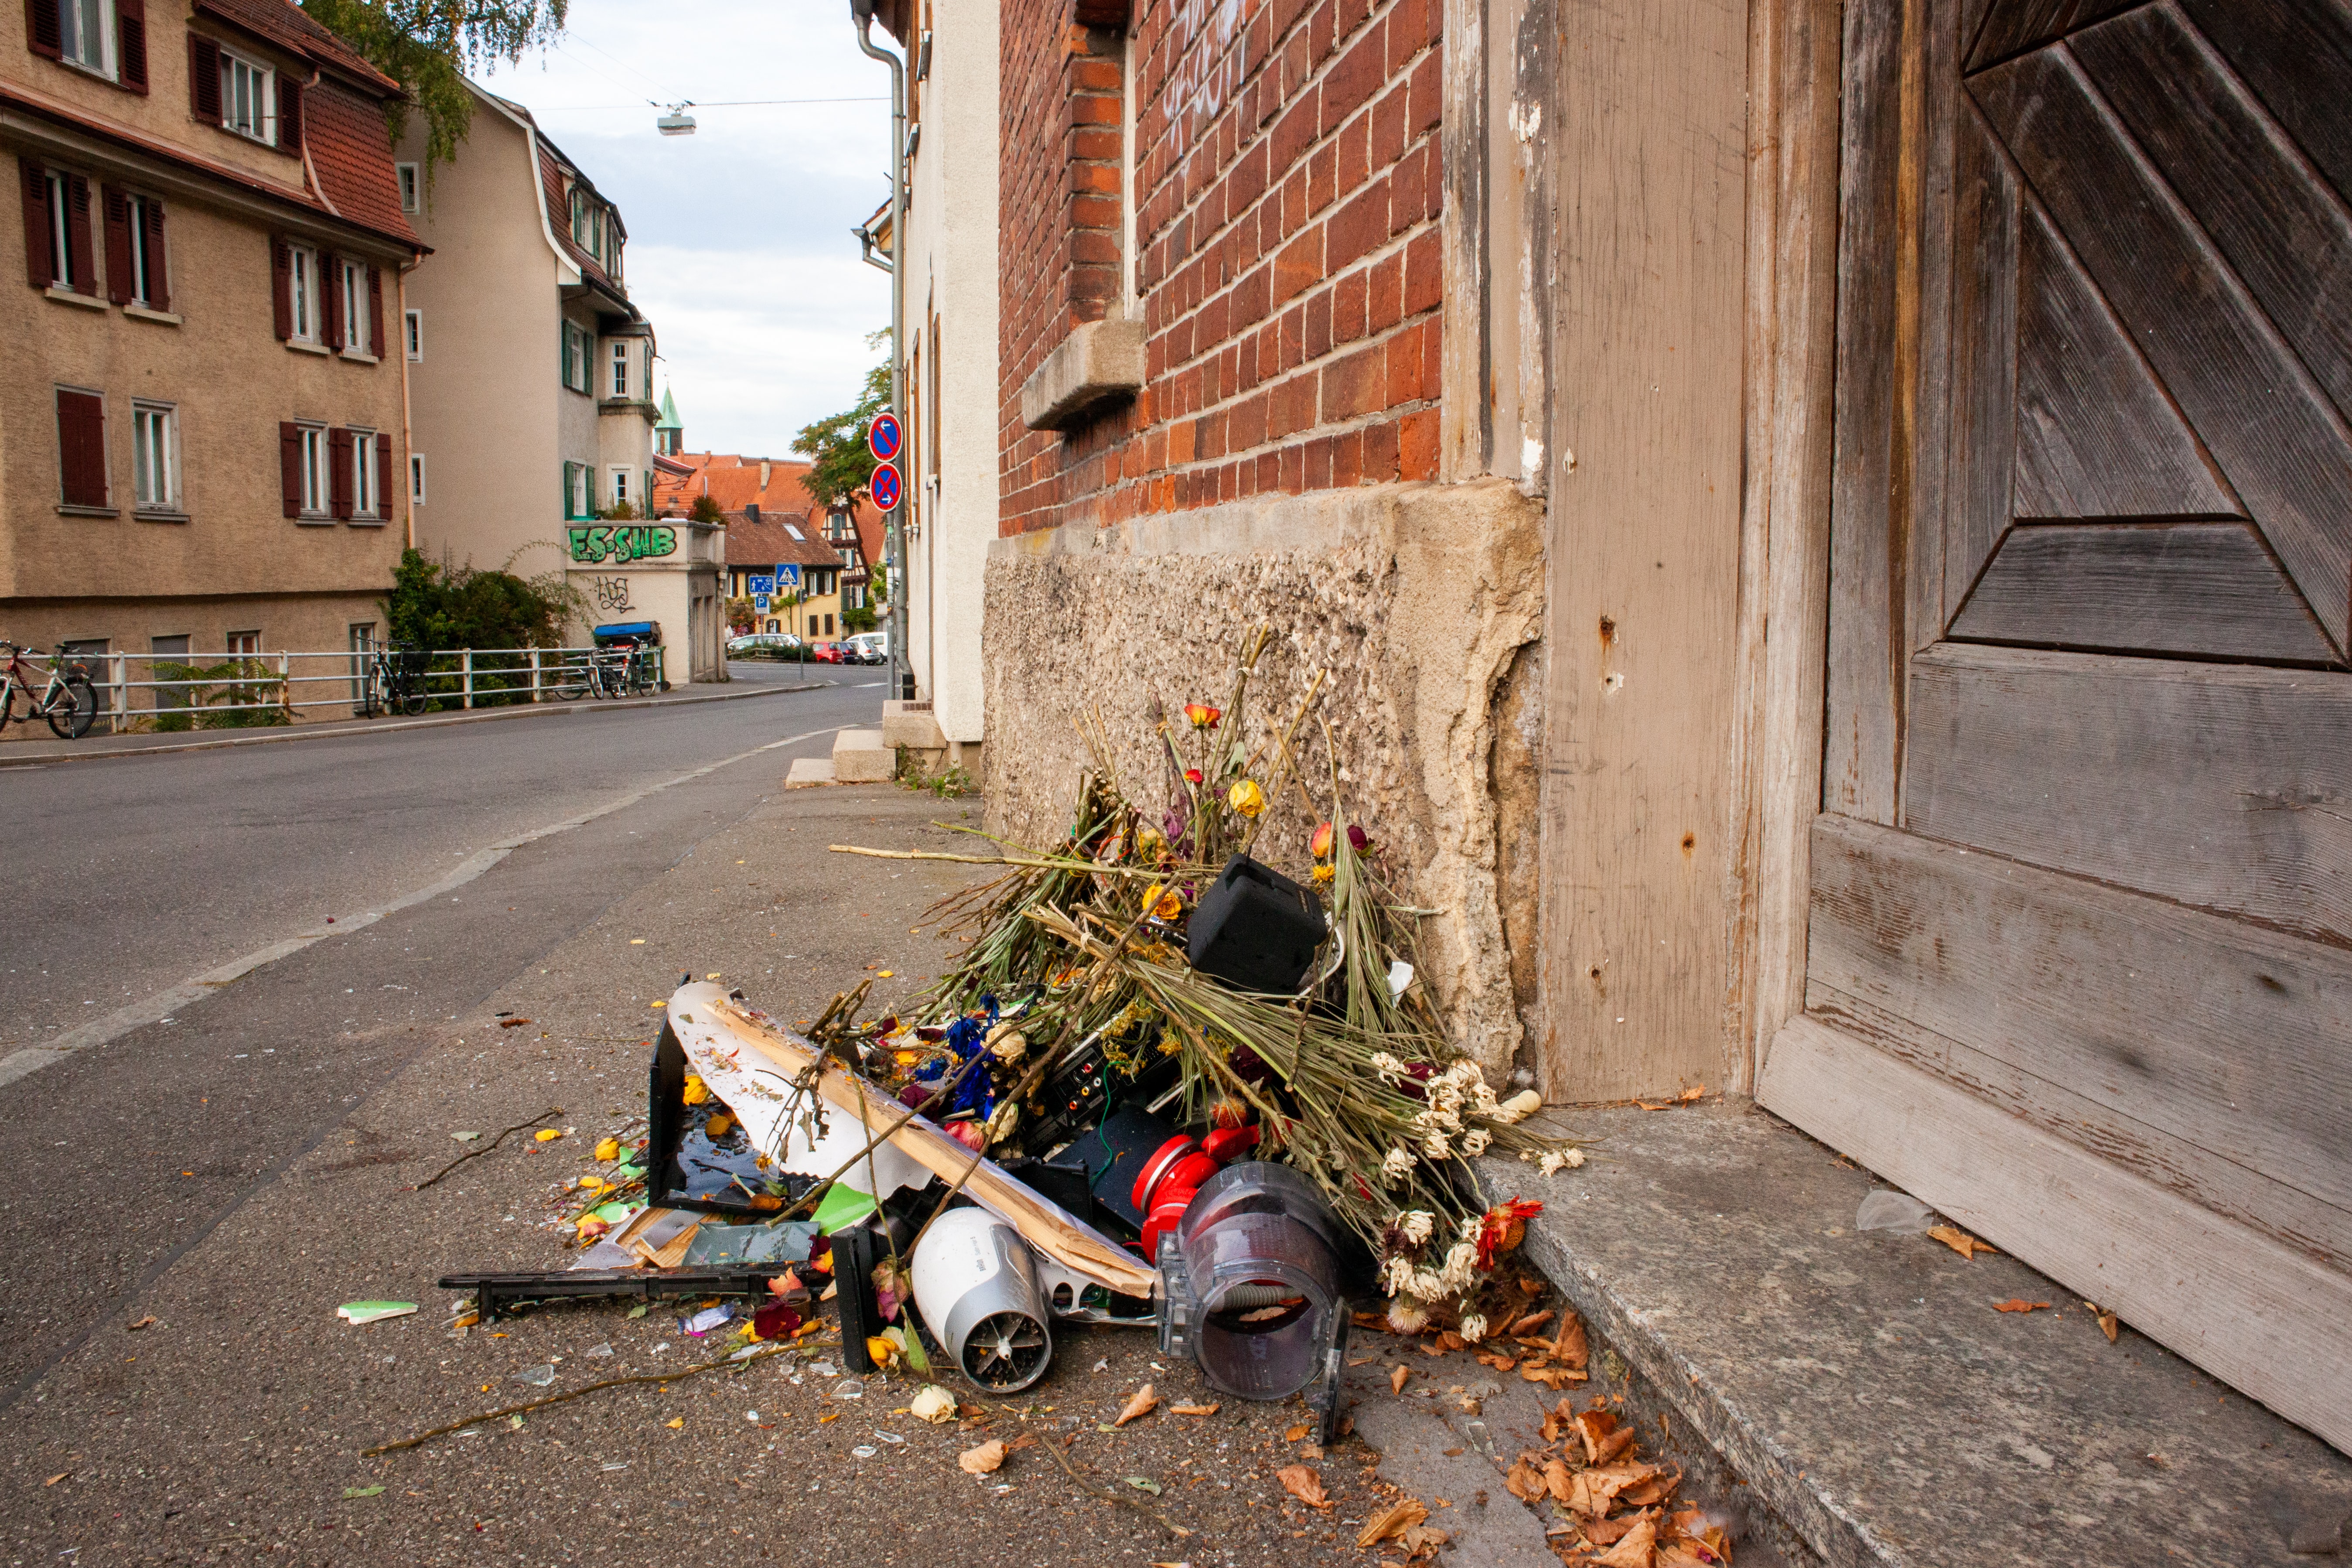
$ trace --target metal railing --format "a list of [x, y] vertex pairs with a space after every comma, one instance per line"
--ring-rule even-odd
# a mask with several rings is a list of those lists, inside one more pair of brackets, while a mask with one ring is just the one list
[[[292, 724], [303, 710], [341, 709], [357, 715], [372, 661], [383, 644], [330, 652], [277, 651], [207, 654], [73, 653], [60, 657], [87, 672], [99, 699], [98, 721], [110, 732], [261, 727]], [[445, 711], [548, 701], [590, 690], [590, 663], [596, 655], [618, 652], [589, 647], [432, 650], [416, 679], [434, 710]], [[664, 648], [653, 645], [637, 650], [648, 662], [653, 690], [667, 689]], [[39, 655], [44, 663], [61, 656]]]

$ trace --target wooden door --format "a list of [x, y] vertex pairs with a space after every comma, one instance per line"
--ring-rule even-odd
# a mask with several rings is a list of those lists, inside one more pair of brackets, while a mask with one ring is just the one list
[[1814, 834], [1806, 1016], [1774, 1042], [1760, 1092], [1767, 1102], [2337, 1443], [2352, 1444], [2352, 14], [2347, 0], [1863, 0], [1849, 10], [1825, 812]]

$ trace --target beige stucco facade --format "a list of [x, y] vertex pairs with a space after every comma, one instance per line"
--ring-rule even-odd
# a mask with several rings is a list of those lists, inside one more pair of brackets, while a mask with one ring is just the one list
[[[231, 634], [252, 634], [264, 650], [344, 649], [355, 627], [375, 627], [405, 535], [405, 510], [397, 483], [369, 517], [289, 517], [281, 501], [281, 424], [289, 421], [373, 433], [391, 448], [386, 467], [395, 478], [404, 466], [402, 368], [397, 357], [280, 342], [273, 317], [273, 240], [308, 245], [379, 268], [389, 309], [414, 246], [339, 219], [321, 204], [309, 160], [264, 147], [190, 117], [186, 22], [159, 11], [149, 17], [150, 91], [138, 94], [28, 49], [23, 8], [0, 12], [0, 162], [80, 177], [89, 191], [89, 292], [34, 286], [29, 269], [47, 237], [28, 232], [26, 202], [0, 203], [0, 332], [28, 371], [0, 386], [0, 637], [40, 647], [143, 657], [159, 648], [218, 656]], [[152, 201], [164, 215], [163, 309], [118, 302], [102, 210], [110, 190]], [[103, 502], [67, 505], [58, 390], [100, 398]], [[131, 425], [135, 405], [169, 412], [173, 430], [168, 496], [143, 506], [134, 489]], [[310, 74], [312, 66], [241, 37], [236, 47], [286, 72]]]
[[908, 650], [919, 698], [927, 700], [955, 759], [985, 739], [988, 724], [982, 654], [982, 596], [973, 590], [987, 573], [990, 542], [997, 536], [998, 163], [999, 8], [988, 0], [939, 0], [927, 9], [931, 36], [929, 71], [911, 87], [922, 132], [909, 170], [910, 204], [906, 217], [904, 318], [898, 340], [907, 369], [912, 443], [908, 560]]
[[[412, 417], [425, 479], [415, 511], [418, 547], [434, 558], [537, 578], [562, 570], [586, 606], [568, 638], [584, 641], [594, 626], [649, 619], [660, 626], [670, 680], [723, 679], [718, 544], [686, 527], [647, 522], [656, 406], [652, 396], [653, 328], [628, 301], [622, 276], [619, 218], [520, 108], [478, 89], [472, 130], [457, 158], [420, 188], [417, 230], [435, 248], [435, 266], [412, 279], [404, 309], [415, 314]], [[573, 191], [612, 226], [608, 247], [573, 234]], [[419, 121], [396, 153], [400, 161], [423, 165], [425, 130]]]

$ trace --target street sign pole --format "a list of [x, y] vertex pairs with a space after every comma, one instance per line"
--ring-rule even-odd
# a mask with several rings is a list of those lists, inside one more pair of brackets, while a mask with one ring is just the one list
[[[898, 697], [911, 700], [915, 695], [907, 644], [908, 621], [904, 484], [898, 463], [904, 451], [903, 424], [895, 402], [893, 410], [876, 415], [867, 429], [867, 445], [877, 465], [868, 482], [869, 498], [884, 515], [891, 552], [890, 607], [892, 627], [890, 690]], [[893, 389], [898, 388], [896, 333], [893, 337]], [[894, 227], [894, 248], [898, 237]]]

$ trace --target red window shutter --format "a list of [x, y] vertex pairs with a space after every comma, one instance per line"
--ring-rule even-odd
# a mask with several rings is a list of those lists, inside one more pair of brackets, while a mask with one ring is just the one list
[[149, 79], [144, 0], [115, 0], [119, 61], [118, 84], [126, 89], [143, 95], [149, 91]]
[[57, 395], [60, 450], [61, 500], [68, 505], [103, 507], [109, 502], [104, 451], [102, 399], [94, 394], [58, 389]]
[[94, 259], [91, 253], [90, 220], [91, 207], [88, 179], [77, 174], [68, 177], [68, 221], [67, 226], [69, 272], [72, 287], [77, 293], [96, 295]]
[[303, 146], [304, 132], [303, 126], [302, 84], [281, 76], [278, 79], [278, 144], [281, 150], [292, 153], [299, 153]]
[[383, 285], [381, 268], [371, 266], [368, 269], [370, 303], [372, 315], [369, 345], [372, 352], [381, 357], [389, 357], [384, 333]]
[[26, 0], [26, 21], [28, 46], [35, 53], [54, 59], [60, 59], [62, 55], [61, 17], [58, 0]]
[[217, 44], [212, 39], [193, 33], [189, 35], [190, 57], [191, 110], [194, 119], [217, 126], [223, 120], [220, 77], [220, 57]]
[[339, 427], [329, 431], [329, 447], [332, 516], [347, 521], [353, 513], [353, 477], [352, 473], [353, 442], [352, 430]]
[[320, 292], [323, 305], [321, 340], [329, 347], [338, 349], [345, 346], [345, 322], [343, 319], [343, 297], [341, 258], [320, 251], [319, 258]]
[[108, 291], [110, 301], [118, 306], [129, 303], [135, 298], [131, 270], [131, 237], [128, 200], [122, 192], [110, 186], [101, 188], [104, 218]]
[[282, 342], [291, 341], [293, 334], [292, 304], [292, 260], [290, 248], [285, 239], [273, 237], [271, 244], [273, 303], [276, 336]]
[[280, 422], [281, 459], [281, 488], [284, 517], [292, 518], [299, 516], [302, 500], [302, 480], [301, 426], [289, 422]]
[[144, 205], [146, 237], [145, 258], [146, 275], [143, 279], [147, 300], [152, 308], [162, 312], [170, 310], [169, 268], [163, 207], [160, 202], [150, 196]]
[[391, 500], [393, 467], [390, 441], [387, 434], [379, 434], [375, 441], [376, 479], [376, 516], [388, 520], [394, 514]]
[[36, 289], [45, 290], [56, 280], [51, 256], [46, 170], [31, 159], [19, 159], [23, 188], [26, 252], [28, 282]]

